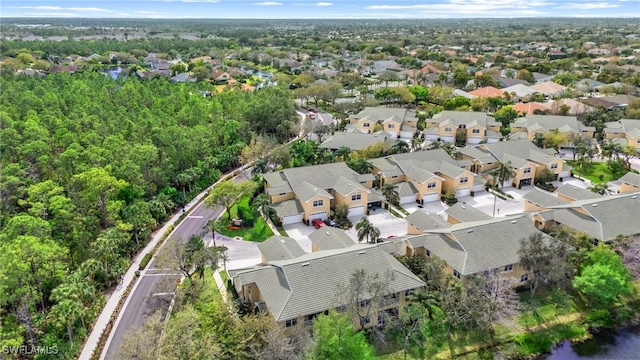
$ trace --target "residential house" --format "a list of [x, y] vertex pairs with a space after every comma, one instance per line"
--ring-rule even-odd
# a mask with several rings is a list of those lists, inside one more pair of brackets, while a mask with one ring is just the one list
[[459, 196], [469, 196], [472, 192], [478, 192], [484, 190], [484, 182], [468, 169], [472, 164], [471, 162], [454, 160], [447, 152], [441, 149], [392, 155], [385, 157], [371, 160], [373, 167], [372, 173], [380, 179], [381, 186], [390, 183], [403, 186], [402, 182], [410, 183], [415, 188], [416, 192], [414, 196], [409, 195], [401, 196], [400, 203], [407, 203], [416, 201], [420, 203], [435, 201], [439, 201], [441, 193], [452, 192]]
[[[595, 127], [585, 126], [573, 116], [537, 115], [533, 114], [525, 117], [515, 119], [514, 123], [511, 124], [511, 133], [515, 134], [523, 132], [527, 134], [527, 138], [531, 141], [548, 133], [557, 130], [562, 133], [567, 134], [569, 138], [576, 136], [580, 136], [588, 138], [593, 138], [595, 131]], [[563, 147], [571, 147], [571, 144], [563, 144]]]
[[524, 212], [533, 212], [542, 211], [556, 205], [566, 204], [568, 201], [562, 199], [548, 192], [541, 190], [536, 187], [523, 196], [524, 201]]
[[360, 174], [350, 169], [344, 162], [334, 163], [286, 169], [264, 175], [265, 183], [265, 192], [268, 196], [283, 225], [298, 223], [303, 221], [307, 222], [317, 218], [327, 219], [330, 214], [330, 210], [341, 204], [349, 205], [349, 216], [361, 216], [366, 214], [368, 205], [381, 205], [382, 199], [370, 191], [374, 177], [370, 174]]
[[496, 88], [492, 86], [487, 86], [470, 91], [469, 94], [473, 95], [477, 97], [498, 97], [503, 98], [505, 97], [504, 92], [504, 91]]
[[460, 96], [464, 97], [468, 99], [472, 99], [477, 97], [477, 96], [470, 94], [470, 93], [460, 89], [454, 89], [453, 94], [456, 96]]
[[293, 259], [303, 255], [306, 253], [295, 239], [278, 235], [274, 235], [257, 245], [261, 255], [261, 260], [262, 264], [267, 265], [272, 261], [287, 260]]
[[482, 221], [491, 219], [492, 217], [477, 209], [472, 206], [468, 205], [464, 203], [458, 202], [444, 211], [447, 216], [447, 222], [451, 224], [457, 224], [463, 222], [467, 222]]
[[418, 235], [428, 231], [432, 229], [436, 229], [445, 227], [449, 227], [452, 225], [450, 223], [444, 220], [441, 216], [436, 214], [418, 210], [412, 213], [405, 218], [407, 222], [407, 234], [412, 235]]
[[551, 100], [542, 104], [549, 109], [549, 113], [553, 115], [560, 115], [564, 108], [568, 109], [566, 115], [572, 115], [576, 116], [581, 115], [590, 111], [594, 110], [595, 108], [585, 104], [573, 99], [565, 98], [561, 99]]
[[466, 142], [469, 144], [477, 144], [486, 139], [487, 131], [487, 123], [495, 122], [495, 119], [483, 112], [455, 111], [444, 111], [434, 115], [431, 119], [427, 119], [426, 123], [425, 136], [427, 140], [436, 141], [455, 142], [457, 131], [464, 131], [466, 135]]
[[224, 71], [215, 71], [211, 76], [212, 79], [216, 82], [221, 83], [225, 83], [229, 81], [232, 77], [231, 76], [228, 72]]
[[366, 74], [363, 73], [363, 75], [376, 75], [381, 73], [385, 71], [390, 71], [399, 72], [404, 70], [402, 66], [393, 60], [384, 60], [380, 61], [375, 61], [365, 69]]
[[189, 75], [188, 73], [181, 73], [169, 79], [170, 81], [175, 82], [183, 83], [188, 82], [195, 82], [197, 79], [190, 76]]
[[622, 119], [618, 121], [606, 123], [603, 131], [605, 139], [610, 139], [614, 141], [618, 141], [621, 145], [626, 145], [633, 146], [640, 149], [640, 120], [636, 119]]
[[435, 256], [447, 262], [446, 272], [459, 279], [468, 276], [496, 269], [504, 279], [514, 278], [513, 286], [528, 280], [528, 271], [519, 265], [519, 259], [520, 239], [536, 234], [542, 234], [524, 215], [514, 217], [498, 218], [480, 221], [459, 223], [447, 228], [432, 229], [425, 234], [408, 238], [405, 242], [405, 251], [407, 256]]
[[320, 228], [308, 235], [308, 237], [311, 241], [311, 251], [314, 252], [327, 250], [344, 249], [349, 247], [355, 245], [354, 240], [346, 234], [344, 230], [334, 227], [325, 226]]
[[584, 78], [574, 82], [574, 88], [579, 91], [589, 92], [593, 92], [594, 91], [596, 86], [604, 85], [604, 83], [588, 78]]
[[619, 179], [621, 183], [619, 193], [640, 192], [640, 175], [632, 172], [629, 172], [623, 176]]
[[532, 115], [536, 113], [537, 112], [545, 112], [549, 110], [542, 104], [537, 102], [529, 102], [527, 103], [519, 103], [513, 106], [513, 108], [517, 113], [521, 114]]
[[506, 91], [505, 88], [507, 88], [518, 85], [523, 85], [528, 86], [529, 84], [527, 81], [519, 79], [515, 79], [502, 76], [492, 76], [492, 77], [496, 82], [499, 87], [504, 91], [502, 92]]
[[570, 202], [575, 201], [602, 198], [603, 196], [599, 194], [586, 189], [582, 188], [569, 184], [565, 184], [554, 190], [558, 198], [566, 202]]
[[508, 93], [511, 97], [511, 99], [516, 101], [530, 98], [532, 94], [536, 93], [537, 91], [530, 87], [526, 85], [522, 84], [517, 84], [502, 89], [503, 92]]
[[367, 134], [368, 133], [354, 132], [337, 132], [330, 137], [323, 141], [320, 147], [326, 150], [336, 151], [338, 149], [342, 147], [347, 147], [354, 151], [359, 151], [369, 147], [380, 143], [384, 143], [386, 147], [390, 147], [397, 141], [395, 135], [390, 134], [383, 132]]
[[578, 231], [584, 232], [598, 241], [610, 242], [620, 236], [628, 236], [640, 234], [640, 216], [637, 211], [640, 206], [639, 193], [626, 193], [590, 199], [574, 201], [570, 203], [552, 206], [547, 210], [536, 213], [533, 217], [535, 226], [540, 229], [548, 229], [552, 226], [561, 224]]
[[559, 96], [566, 90], [565, 86], [558, 84], [552, 81], [545, 81], [531, 86], [531, 88], [538, 92], [543, 94], [551, 98]]
[[275, 323], [283, 326], [286, 330], [298, 325], [311, 326], [318, 315], [325, 314], [330, 310], [344, 311], [348, 305], [346, 295], [341, 293], [341, 287], [346, 288], [355, 272], [364, 271], [367, 275], [390, 279], [388, 283], [388, 293], [377, 299], [363, 297], [357, 305], [357, 314], [353, 320], [356, 329], [382, 325], [389, 320], [389, 316], [397, 316], [413, 292], [424, 286], [424, 282], [405, 267], [392, 255], [375, 245], [367, 244], [359, 244], [344, 248], [313, 252], [289, 259], [269, 261], [268, 265], [260, 265], [252, 268], [228, 271], [233, 285], [242, 300], [252, 309], [256, 309], [271, 316]]
[[379, 131], [383, 131], [396, 136], [395, 138], [412, 139], [417, 130], [417, 118], [414, 113], [402, 108], [370, 107], [366, 107], [359, 114], [349, 116], [350, 124], [355, 124], [358, 131], [365, 133], [371, 133]]
[[616, 109], [625, 109], [632, 100], [638, 99], [637, 97], [630, 95], [617, 95], [613, 96], [595, 97], [583, 100], [583, 102], [589, 105], [596, 107], [603, 107], [608, 110]]
[[477, 173], [485, 176], [489, 176], [489, 171], [499, 167], [501, 163], [510, 163], [517, 175], [503, 184], [505, 186], [514, 186], [519, 188], [523, 186], [532, 185], [537, 174], [545, 167], [552, 171], [558, 180], [570, 176], [570, 168], [562, 159], [552, 156], [548, 150], [538, 148], [529, 139], [519, 139], [501, 142], [482, 144], [471, 148], [469, 147], [458, 150], [462, 153], [464, 159], [467, 159], [473, 162], [472, 170]]

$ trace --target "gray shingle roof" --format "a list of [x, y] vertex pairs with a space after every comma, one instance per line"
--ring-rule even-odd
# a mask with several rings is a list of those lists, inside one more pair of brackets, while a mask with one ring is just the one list
[[279, 260], [293, 259], [306, 253], [300, 246], [295, 239], [290, 238], [278, 235], [274, 235], [258, 245], [259, 250], [265, 259], [269, 262]]
[[381, 142], [388, 142], [390, 145], [395, 142], [387, 133], [375, 134], [369, 134], [358, 132], [343, 132], [337, 133], [327, 139], [319, 146], [325, 149], [337, 150], [341, 147], [346, 146], [353, 150], [358, 151]]
[[637, 186], [640, 186], [640, 174], [632, 173], [633, 172], [628, 172], [628, 173], [621, 177], [619, 180], [626, 183]]
[[459, 111], [443, 111], [440, 113], [434, 114], [431, 121], [441, 123], [445, 122], [453, 125], [457, 127], [461, 125], [465, 125], [468, 127], [474, 125], [479, 125], [486, 128], [487, 121], [495, 121], [495, 119], [483, 112]]
[[543, 115], [526, 115], [526, 124], [527, 128], [532, 128], [536, 126], [547, 131], [555, 129], [562, 129], [563, 132], [574, 131], [572, 132], [580, 133], [581, 126], [575, 116], [565, 116]]
[[367, 274], [384, 277], [388, 273], [394, 277], [389, 283], [390, 292], [395, 293], [424, 286], [423, 282], [390, 254], [375, 245], [367, 244], [359, 244], [348, 248], [315, 252], [290, 260], [276, 261], [270, 266], [239, 272], [234, 279], [239, 285], [256, 283], [273, 317], [278, 322], [304, 315], [316, 313], [332, 309], [344, 304], [337, 303], [338, 287], [347, 285], [353, 273], [358, 270], [365, 270]]
[[603, 196], [599, 194], [593, 192], [586, 189], [580, 188], [570, 184], [565, 184], [560, 187], [556, 189], [556, 193], [561, 194], [573, 200], [582, 200], [602, 198]]
[[400, 197], [408, 196], [417, 194], [418, 192], [414, 185], [413, 184], [409, 182], [399, 182], [401, 183], [396, 183], [397, 189], [397, 191]]
[[322, 227], [309, 234], [308, 236], [312, 243], [316, 246], [319, 251], [324, 250], [340, 249], [349, 247], [355, 244], [354, 240], [349, 237], [342, 229], [331, 227]]
[[351, 116], [351, 117], [360, 119], [366, 117], [367, 117], [373, 121], [379, 121], [381, 122], [395, 117], [397, 119], [396, 121], [400, 123], [405, 120], [413, 120], [416, 118], [414, 113], [410, 112], [405, 109], [401, 108], [375, 107], [365, 107], [361, 112], [356, 115]]
[[451, 227], [451, 224], [446, 221], [439, 215], [418, 210], [412, 213], [405, 218], [407, 222], [418, 229], [423, 231], [432, 229], [441, 228], [446, 228]]
[[444, 212], [462, 222], [468, 222], [488, 220], [492, 217], [483, 212], [469, 205], [460, 203], [456, 203], [444, 211]]
[[547, 164], [555, 158], [549, 155], [548, 155], [527, 139], [521, 139], [519, 140], [514, 140], [483, 144], [478, 146], [485, 148], [491, 152], [498, 160], [502, 162], [505, 155], [507, 154], [524, 159], [530, 159], [537, 162], [543, 162]]
[[[412, 246], [423, 246], [433, 254], [443, 259], [453, 268], [463, 275], [468, 275], [517, 263], [519, 262], [518, 251], [520, 247], [520, 240], [533, 234], [541, 232], [534, 227], [531, 221], [524, 216], [517, 216], [483, 221], [455, 224], [450, 228], [430, 231], [433, 235], [420, 235], [413, 241]], [[450, 234], [454, 239], [449, 238], [444, 234]]]
[[292, 200], [287, 200], [272, 204], [271, 206], [276, 212], [276, 213], [280, 218], [291, 215], [297, 215], [302, 213], [305, 210], [297, 199], [290, 199]]
[[333, 186], [333, 190], [336, 191], [342, 195], [345, 196], [356, 190], [368, 191], [368, 189], [363, 186], [357, 181], [352, 179], [348, 179], [342, 176], [338, 177], [338, 178]]
[[[640, 213], [638, 210], [640, 207], [640, 193], [629, 193], [602, 197], [597, 199], [578, 200], [564, 205], [560, 205], [552, 207], [554, 209], [563, 209], [580, 208], [591, 216], [581, 214], [579, 218], [575, 214], [572, 218], [563, 211], [553, 212], [553, 219], [572, 228], [583, 231], [587, 224], [597, 225], [601, 228], [597, 231], [590, 228], [589, 234], [597, 239], [604, 241], [610, 241], [616, 238], [619, 234], [626, 236], [640, 234]], [[564, 216], [568, 218], [556, 218], [559, 216]], [[575, 209], [571, 211], [580, 214]]]
[[562, 200], [555, 196], [544, 191], [538, 189], [538, 188], [534, 188], [522, 197], [526, 200], [530, 201], [539, 206], [547, 208], [551, 206], [568, 203]]
[[316, 196], [321, 195], [333, 199], [332, 195], [322, 188], [308, 182], [304, 181], [296, 190], [297, 195], [301, 201], [306, 202], [310, 200]]

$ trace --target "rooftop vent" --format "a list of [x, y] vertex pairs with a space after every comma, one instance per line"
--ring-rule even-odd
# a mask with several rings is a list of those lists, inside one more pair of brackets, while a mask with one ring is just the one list
[[517, 220], [513, 220], [512, 219], [511, 224], [516, 224], [517, 222]]
[[599, 205], [597, 203], [595, 204], [590, 205], [593, 207], [597, 207]]
[[317, 188], [314, 188], [314, 191], [317, 191]]
[[351, 186], [353, 184], [349, 183], [348, 182], [348, 186]]
[[475, 230], [472, 229], [469, 229], [468, 228], [467, 233], [471, 233]]
[[325, 231], [326, 236], [327, 235], [330, 235], [329, 231]]
[[459, 206], [463, 209], [465, 209], [467, 208], [463, 205]]
[[573, 187], [574, 190], [578, 190], [578, 188], [577, 187]]
[[358, 254], [364, 254], [367, 252], [363, 250], [364, 251], [359, 251]]
[[637, 195], [635, 195], [630, 198], [635, 199], [637, 198]]
[[309, 266], [309, 262], [305, 262], [300, 265], [304, 267], [306, 266]]

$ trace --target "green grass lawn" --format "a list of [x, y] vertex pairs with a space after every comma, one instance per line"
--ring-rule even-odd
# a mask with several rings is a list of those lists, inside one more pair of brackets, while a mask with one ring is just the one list
[[[245, 241], [261, 242], [273, 235], [273, 231], [269, 227], [263, 217], [258, 215], [255, 219], [254, 226], [252, 227], [244, 227], [239, 230], [232, 230], [225, 228], [217, 228], [216, 231], [226, 236], [233, 237], [242, 237]], [[249, 197], [245, 196], [237, 203], [233, 205], [230, 211], [232, 219], [238, 219], [238, 204], [248, 209]], [[222, 219], [227, 216], [226, 213], [222, 215]]]
[[[573, 167], [573, 173], [577, 175], [587, 179], [594, 183], [606, 182], [613, 181], [618, 179], [628, 172], [626, 169], [624, 171], [617, 173], [612, 173], [608, 167], [606, 162], [594, 162], [587, 166], [581, 170], [577, 161], [567, 160], [566, 163]], [[599, 178], [602, 177], [602, 180]]]
[[286, 232], [282, 227], [277, 227], [277, 229], [280, 235], [287, 237], [289, 236]]

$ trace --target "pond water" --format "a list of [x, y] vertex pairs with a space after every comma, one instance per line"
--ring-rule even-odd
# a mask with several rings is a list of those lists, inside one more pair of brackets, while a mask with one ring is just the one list
[[580, 359], [603, 360], [632, 360], [640, 359], [640, 327], [620, 330], [605, 330], [593, 335], [593, 338], [581, 343], [572, 343], [569, 341], [565, 341], [558, 345], [547, 358], [547, 360], [576, 360]]

